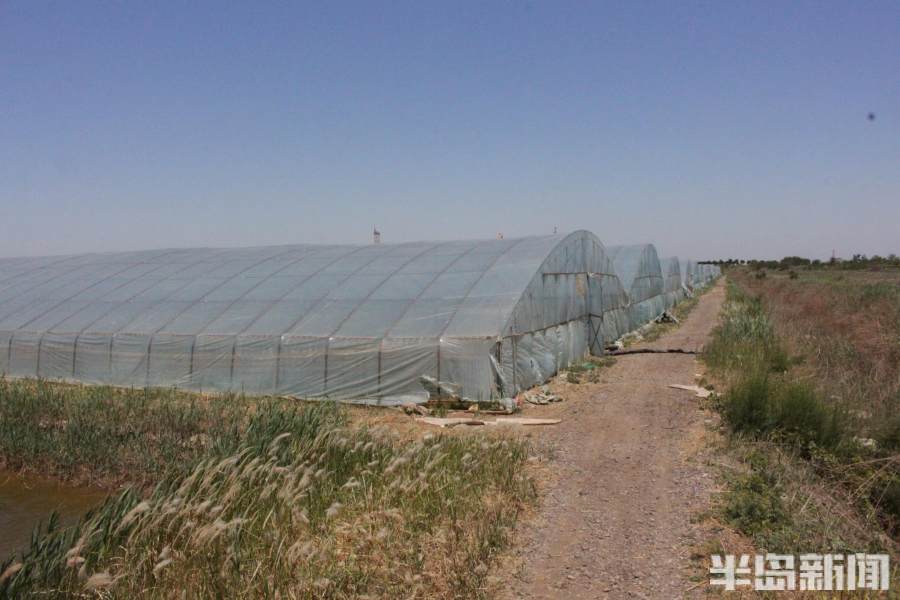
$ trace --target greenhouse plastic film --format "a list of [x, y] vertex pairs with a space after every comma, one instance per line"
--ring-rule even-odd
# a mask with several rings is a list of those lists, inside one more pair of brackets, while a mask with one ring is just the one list
[[626, 246], [612, 246], [607, 249], [622, 285], [628, 293], [629, 301], [629, 330], [635, 330], [654, 319], [666, 309], [666, 304], [662, 271], [656, 249], [651, 243]]
[[347, 246], [302, 245], [238, 249], [168, 250], [0, 261], [0, 372], [11, 375], [129, 386], [174, 386], [188, 389], [344, 399], [367, 398], [380, 402], [411, 394], [421, 397], [420, 376], [425, 375], [460, 384], [464, 395], [479, 400], [513, 394], [598, 350], [626, 328], [621, 315], [628, 307], [628, 298], [600, 241], [587, 231], [567, 235], [500, 240]]

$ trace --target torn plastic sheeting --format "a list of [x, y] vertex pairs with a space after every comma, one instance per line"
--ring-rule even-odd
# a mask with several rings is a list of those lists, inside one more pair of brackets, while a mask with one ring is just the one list
[[[492, 352], [488, 354], [494, 376], [497, 382], [495, 389], [499, 395], [503, 395], [504, 391], [512, 388], [505, 375], [504, 370], [501, 366], [494, 353]], [[501, 352], [502, 354], [502, 346], [500, 346]]]
[[427, 403], [431, 397], [425, 392], [415, 393], [393, 395], [389, 395], [377, 397], [357, 398], [348, 399], [344, 401], [349, 404], [358, 405], [394, 407], [413, 404], [414, 405], [419, 405]]

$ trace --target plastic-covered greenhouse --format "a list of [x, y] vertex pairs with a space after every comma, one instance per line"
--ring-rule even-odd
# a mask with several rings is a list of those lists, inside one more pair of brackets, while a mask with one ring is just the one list
[[663, 286], [665, 298], [665, 305], [667, 310], [673, 307], [684, 298], [684, 290], [682, 284], [682, 279], [679, 260], [677, 257], [666, 258], [660, 259], [660, 264], [663, 277]]
[[695, 268], [695, 286], [700, 287], [705, 287], [709, 279], [708, 265], [704, 264], [697, 264]]
[[694, 281], [694, 286], [697, 288], [704, 288], [708, 280], [707, 265], [703, 264], [695, 264]]
[[[566, 235], [501, 240], [354, 246], [299, 245], [237, 249], [188, 249], [0, 260], [0, 373], [125, 386], [176, 386], [180, 388], [390, 402], [421, 390], [419, 378], [424, 375], [460, 385], [463, 394], [476, 401], [509, 395], [545, 380], [592, 350], [599, 355], [606, 344], [623, 333], [627, 298], [601, 242], [588, 231]], [[653, 250], [628, 278], [634, 291], [647, 290], [640, 298], [654, 302], [662, 278], [643, 274], [646, 268], [659, 265]]]
[[629, 295], [629, 330], [635, 330], [659, 316], [666, 308], [663, 277], [657, 252], [653, 244], [642, 244], [623, 246], [611, 246], [607, 248], [622, 285]]
[[680, 259], [680, 266], [683, 290], [688, 294], [692, 293], [694, 286], [695, 269], [696, 267], [693, 261], [686, 259]]
[[698, 286], [704, 287], [721, 275], [721, 270], [718, 265], [708, 264], [697, 264], [697, 275], [696, 277]]

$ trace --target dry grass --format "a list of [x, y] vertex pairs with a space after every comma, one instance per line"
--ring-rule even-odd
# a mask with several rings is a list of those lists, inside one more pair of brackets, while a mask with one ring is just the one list
[[[714, 402], [730, 432], [722, 447], [724, 482], [719, 517], [751, 539], [756, 548], [779, 552], [889, 552], [895, 564], [900, 555], [897, 506], [894, 496], [900, 488], [900, 460], [891, 433], [891, 417], [897, 417], [898, 382], [896, 354], [900, 331], [900, 287], [880, 275], [875, 282], [870, 274], [803, 273], [795, 278], [777, 276], [760, 279], [747, 272], [730, 272], [729, 300], [723, 309], [722, 320], [703, 356], [718, 385], [728, 391]], [[900, 571], [895, 570], [892, 581], [900, 586]]]
[[[0, 565], [0, 597], [204, 598], [209, 597], [248, 598], [382, 598], [483, 597], [496, 555], [507, 544], [515, 519], [534, 496], [534, 485], [523, 468], [529, 452], [528, 444], [512, 437], [476, 435], [400, 435], [386, 427], [369, 427], [350, 424], [344, 410], [331, 404], [301, 404], [270, 400], [245, 411], [234, 423], [238, 442], [233, 446], [205, 443], [202, 452], [193, 448], [185, 465], [163, 471], [151, 492], [127, 489], [90, 513], [75, 527], [59, 530], [54, 521], [34, 535], [30, 549]], [[72, 419], [81, 420], [79, 409], [96, 416], [93, 405], [79, 396], [67, 410]], [[109, 453], [122, 450], [115, 435], [86, 441], [97, 446], [91, 456], [107, 443]], [[150, 448], [159, 440], [150, 436], [137, 445]], [[11, 438], [15, 421], [5, 422]], [[156, 431], [155, 427], [135, 427], [137, 431]]]
[[755, 279], [746, 271], [739, 270], [730, 275], [743, 289], [762, 298], [777, 333], [800, 363], [793, 369], [797, 377], [807, 380], [828, 397], [846, 407], [857, 422], [862, 436], [873, 437], [888, 435], [885, 426], [900, 427], [900, 340], [900, 272], [800, 271], [796, 279], [773, 273], [763, 279]]

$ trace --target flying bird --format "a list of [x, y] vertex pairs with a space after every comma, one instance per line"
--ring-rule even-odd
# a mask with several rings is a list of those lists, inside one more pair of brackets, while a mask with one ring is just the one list
[[876, 116], [874, 113], [870, 112], [868, 114], [868, 120], [870, 121], [874, 121], [876, 117]]

